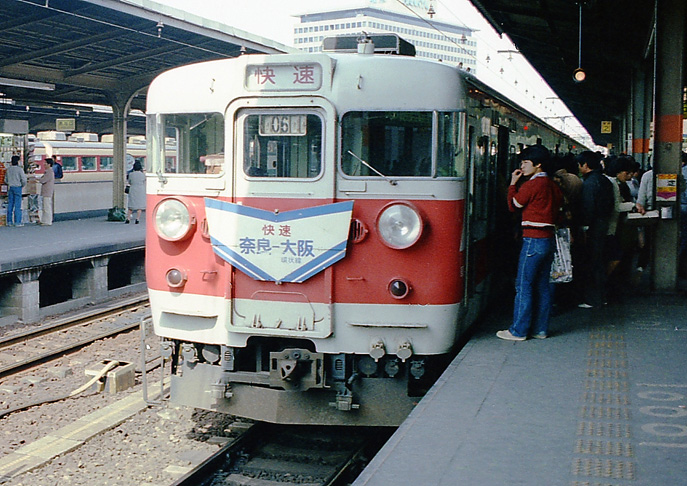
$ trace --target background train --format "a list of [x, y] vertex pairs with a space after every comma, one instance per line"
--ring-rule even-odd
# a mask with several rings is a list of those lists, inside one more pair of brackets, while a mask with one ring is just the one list
[[[372, 42], [367, 41], [359, 53], [253, 55], [180, 67], [158, 76], [148, 91], [148, 205], [146, 273], [155, 332], [163, 338], [162, 351], [172, 362], [171, 400], [179, 403], [272, 422], [300, 424], [398, 425], [445, 367], [459, 339], [487, 305], [496, 269], [505, 262], [496, 230], [506, 208], [505, 195], [516, 154], [526, 145], [541, 143], [554, 150], [567, 151], [577, 143], [457, 68], [408, 56], [372, 54]], [[171, 172], [165, 167], [164, 140], [170, 136], [177, 140], [177, 169]]]
[[[51, 157], [59, 161], [63, 168], [64, 178], [56, 182], [54, 208], [57, 218], [96, 216], [104, 214], [112, 207], [113, 173], [113, 148], [112, 135], [103, 135], [100, 139], [96, 133], [76, 133], [69, 135], [63, 132], [47, 131], [38, 133], [29, 139], [29, 160], [35, 164], [35, 174], [43, 174], [45, 158]], [[126, 167], [127, 172], [131, 170], [135, 161], [140, 161], [145, 168], [146, 152], [146, 142], [144, 136], [129, 137], [127, 146]], [[173, 161], [171, 153], [169, 158]]]

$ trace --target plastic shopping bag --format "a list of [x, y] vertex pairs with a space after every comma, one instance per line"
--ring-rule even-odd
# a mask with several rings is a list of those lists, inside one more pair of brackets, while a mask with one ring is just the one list
[[569, 228], [558, 228], [555, 232], [556, 249], [550, 272], [550, 282], [555, 283], [567, 283], [573, 281], [573, 272], [571, 254], [571, 240]]

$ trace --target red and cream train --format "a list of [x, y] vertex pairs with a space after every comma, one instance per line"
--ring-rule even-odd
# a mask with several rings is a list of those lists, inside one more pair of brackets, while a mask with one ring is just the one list
[[[440, 373], [459, 338], [488, 304], [490, 281], [499, 254], [493, 254], [497, 211], [505, 207], [505, 186], [515, 155], [523, 146], [540, 142], [550, 148], [568, 151], [574, 142], [467, 74], [447, 65], [400, 55], [328, 52], [317, 54], [252, 55], [185, 66], [161, 74], [148, 91], [148, 231], [146, 245], [146, 272], [155, 331], [162, 339], [163, 354], [172, 361], [171, 399], [180, 403], [270, 422], [302, 424], [398, 425]], [[177, 141], [176, 169], [166, 167], [164, 141], [172, 137]]]

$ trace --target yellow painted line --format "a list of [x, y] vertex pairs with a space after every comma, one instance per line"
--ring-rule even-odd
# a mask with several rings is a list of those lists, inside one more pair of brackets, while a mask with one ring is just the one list
[[[14, 477], [41, 465], [55, 457], [75, 449], [81, 445], [87, 440], [104, 430], [112, 428], [147, 407], [141, 391], [92, 413], [57, 431], [21, 448], [14, 451], [0, 460], [0, 476]], [[90, 428], [94, 429], [78, 439], [73, 437], [80, 433]], [[156, 395], [149, 389], [147, 396], [151, 397]], [[74, 427], [80, 422], [86, 421], [85, 425]], [[94, 427], [100, 423], [101, 427]]]
[[650, 442], [642, 442], [638, 444], [641, 446], [662, 447], [677, 448], [687, 448], [687, 443], [670, 443]]

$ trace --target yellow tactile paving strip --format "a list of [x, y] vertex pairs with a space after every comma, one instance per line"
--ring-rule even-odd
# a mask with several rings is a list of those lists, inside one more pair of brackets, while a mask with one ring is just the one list
[[148, 405], [144, 400], [141, 392], [137, 392], [87, 416], [32, 443], [18, 449], [12, 453], [0, 459], [0, 479], [11, 478], [37, 467], [60, 455], [68, 452], [78, 447], [91, 438], [105, 430], [111, 429], [137, 413], [145, 409]]

